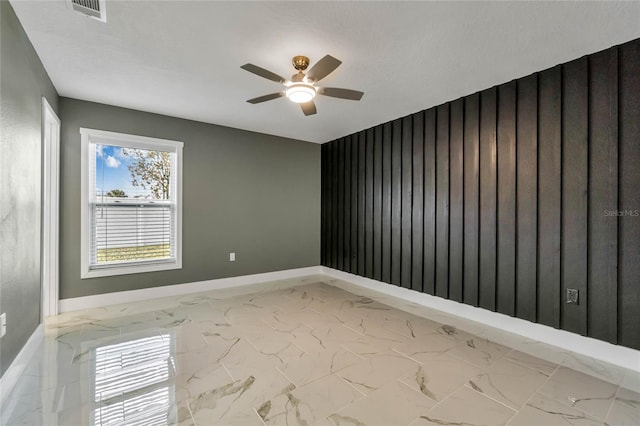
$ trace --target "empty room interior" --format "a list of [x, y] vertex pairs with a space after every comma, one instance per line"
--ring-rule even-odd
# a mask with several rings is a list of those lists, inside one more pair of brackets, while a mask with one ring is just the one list
[[0, 0], [0, 425], [321, 425], [325, 426], [520, 425], [640, 425], [640, 1], [232, 1]]

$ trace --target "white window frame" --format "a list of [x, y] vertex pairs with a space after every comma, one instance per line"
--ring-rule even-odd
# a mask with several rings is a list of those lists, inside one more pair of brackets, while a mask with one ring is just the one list
[[[169, 140], [84, 128], [80, 128], [81, 140], [81, 273], [81, 279], [169, 270], [182, 269], [182, 205], [183, 197], [182, 172], [183, 168], [182, 159], [183, 142]], [[108, 266], [91, 269], [90, 264], [90, 249], [91, 225], [89, 175], [90, 161], [95, 161], [95, 158], [89, 158], [91, 153], [90, 144], [107, 145], [115, 145], [121, 147], [176, 152], [176, 188], [175, 259], [161, 260], [155, 260], [149, 263], [137, 264], [116, 263]]]

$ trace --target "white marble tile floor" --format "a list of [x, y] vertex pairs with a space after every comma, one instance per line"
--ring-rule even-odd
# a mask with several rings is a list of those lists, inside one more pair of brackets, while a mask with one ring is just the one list
[[287, 425], [370, 426], [467, 425], [640, 425], [640, 374], [494, 329], [487, 326], [367, 290], [347, 282], [319, 275], [255, 285], [68, 313], [47, 321], [44, 343], [2, 407], [1, 425]]

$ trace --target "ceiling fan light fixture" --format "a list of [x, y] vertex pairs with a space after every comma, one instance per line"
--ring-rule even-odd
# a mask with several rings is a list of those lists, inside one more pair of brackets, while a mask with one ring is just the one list
[[293, 102], [298, 103], [305, 103], [310, 101], [314, 98], [316, 94], [316, 90], [311, 84], [303, 83], [294, 83], [287, 87], [285, 91], [285, 95]]

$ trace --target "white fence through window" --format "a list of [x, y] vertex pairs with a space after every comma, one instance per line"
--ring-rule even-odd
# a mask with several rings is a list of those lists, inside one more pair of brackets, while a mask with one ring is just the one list
[[93, 235], [92, 241], [94, 258], [91, 264], [97, 264], [114, 262], [164, 259], [173, 257], [173, 228], [175, 210], [174, 205], [169, 202], [156, 201], [120, 200], [111, 200], [94, 204], [94, 221], [92, 225]]

